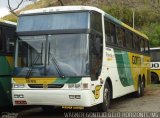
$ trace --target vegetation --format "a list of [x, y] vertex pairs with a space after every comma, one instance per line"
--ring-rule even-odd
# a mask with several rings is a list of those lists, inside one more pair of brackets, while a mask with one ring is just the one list
[[[150, 41], [151, 47], [160, 46], [160, 4], [160, 0], [62, 0], [65, 5], [89, 5], [98, 7], [103, 10], [120, 20], [129, 25], [132, 26], [132, 18], [133, 10], [135, 13], [135, 28], [144, 33], [150, 38]], [[20, 11], [31, 9], [32, 9], [48, 7], [55, 6], [59, 6], [60, 4], [58, 0], [39, 0], [39, 1], [31, 5], [29, 5]], [[16, 22], [18, 20], [17, 19], [14, 15], [10, 14], [10, 15], [4, 17], [4, 19], [9, 20]], [[16, 12], [18, 13], [21, 11]]]

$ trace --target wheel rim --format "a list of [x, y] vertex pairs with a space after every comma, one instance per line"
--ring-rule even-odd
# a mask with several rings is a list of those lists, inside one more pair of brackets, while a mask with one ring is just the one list
[[144, 88], [144, 82], [142, 80], [141, 85], [141, 87]]
[[108, 89], [106, 88], [105, 87], [104, 94], [104, 100], [106, 104], [107, 106], [109, 102], [110, 93]]
[[138, 86], [138, 92], [140, 95], [141, 91], [141, 83], [139, 83]]

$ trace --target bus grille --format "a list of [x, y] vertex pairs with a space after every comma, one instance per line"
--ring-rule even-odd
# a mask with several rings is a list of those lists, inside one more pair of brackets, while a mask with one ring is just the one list
[[29, 84], [27, 85], [31, 88], [61, 88], [65, 85], [63, 84], [49, 84], [46, 86], [45, 84], [45, 86], [42, 84]]

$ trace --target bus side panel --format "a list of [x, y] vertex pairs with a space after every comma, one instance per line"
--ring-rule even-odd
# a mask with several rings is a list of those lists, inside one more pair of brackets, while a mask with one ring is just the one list
[[119, 50], [120, 49], [115, 49], [107, 47], [106, 48], [106, 68], [108, 68], [106, 72], [108, 76], [111, 80], [113, 89], [113, 98], [115, 98], [125, 95], [134, 91], [135, 91], [133, 84], [132, 76], [130, 66], [130, 61], [128, 55], [129, 54], [125, 51]]
[[0, 107], [4, 106], [11, 105], [11, 73], [13, 65], [13, 57], [11, 56], [6, 56], [8, 57], [4, 56], [0, 56], [0, 99], [1, 97], [0, 102]]
[[150, 58], [142, 55], [133, 53], [129, 53], [130, 62], [132, 73], [132, 79], [133, 77], [135, 91], [139, 90], [138, 89], [138, 79], [143, 77], [144, 74], [145, 80], [145, 84], [149, 83], [147, 82], [150, 81], [149, 73], [148, 69], [149, 71], [149, 64]]
[[11, 77], [0, 77], [0, 107], [7, 106], [12, 104], [11, 99]]

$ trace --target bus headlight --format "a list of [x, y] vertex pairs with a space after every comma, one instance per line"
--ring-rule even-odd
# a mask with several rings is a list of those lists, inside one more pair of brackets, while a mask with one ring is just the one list
[[75, 88], [78, 89], [82, 88], [81, 87], [81, 84], [79, 83], [77, 84], [75, 84]]
[[71, 89], [81, 89], [81, 83], [76, 83], [78, 84], [68, 84], [68, 88]]
[[24, 88], [26, 86], [23, 84], [13, 84], [13, 88]]
[[72, 89], [73, 87], [74, 89], [74, 84], [68, 84], [68, 88]]

